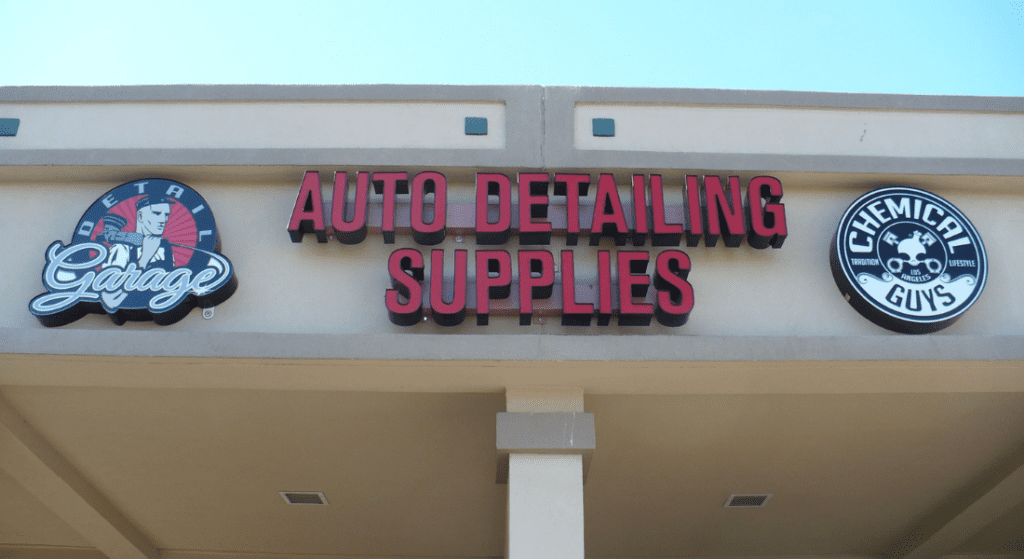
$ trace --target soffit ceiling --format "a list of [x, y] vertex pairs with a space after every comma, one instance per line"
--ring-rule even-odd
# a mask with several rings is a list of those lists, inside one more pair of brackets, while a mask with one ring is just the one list
[[[504, 554], [506, 486], [495, 484], [495, 413], [504, 409], [504, 395], [218, 389], [7, 386], [3, 397], [150, 540], [162, 550], [363, 556], [494, 557]], [[1024, 462], [1024, 393], [909, 394], [587, 395], [584, 407], [595, 415], [598, 445], [585, 488], [587, 556], [595, 557], [874, 555], [883, 553], [935, 511], [997, 481]], [[10, 478], [0, 472], [0, 501], [16, 505], [0, 508], [0, 549], [83, 549], [89, 543]], [[1024, 516], [1019, 505], [957, 549], [958, 553], [1014, 553], [1014, 539], [1024, 532]], [[730, 510], [721, 507], [730, 493], [767, 492], [774, 495], [764, 509]], [[327, 507], [287, 506], [278, 490], [322, 490], [331, 502]]]
[[965, 542], [954, 551], [959, 554], [977, 553], [982, 554], [1011, 554], [1024, 555], [1024, 503], [1022, 503], [979, 532]]
[[0, 507], [0, 550], [6, 544], [17, 544], [25, 546], [55, 546], [67, 548], [88, 548], [92, 547], [89, 541], [80, 535], [57, 515], [26, 490], [23, 486], [0, 469], [0, 501], [4, 506]]

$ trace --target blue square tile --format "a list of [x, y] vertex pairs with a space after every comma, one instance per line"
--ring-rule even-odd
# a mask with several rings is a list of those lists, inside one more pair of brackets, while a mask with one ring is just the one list
[[608, 118], [595, 118], [593, 121], [593, 136], [600, 137], [615, 137], [615, 123], [614, 119]]
[[20, 119], [8, 118], [0, 118], [0, 136], [16, 136], [20, 123]]
[[487, 135], [488, 131], [488, 127], [487, 118], [481, 117], [465, 117], [465, 135]]

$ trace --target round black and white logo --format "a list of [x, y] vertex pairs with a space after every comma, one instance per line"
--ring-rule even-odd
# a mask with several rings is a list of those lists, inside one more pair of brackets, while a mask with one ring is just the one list
[[987, 258], [980, 235], [964, 214], [943, 198], [919, 189], [899, 186], [891, 186], [874, 190], [856, 200], [843, 215], [831, 244], [830, 259], [833, 276], [840, 290], [858, 312], [879, 326], [898, 332], [917, 334], [939, 331], [954, 322], [979, 298], [987, 279]]

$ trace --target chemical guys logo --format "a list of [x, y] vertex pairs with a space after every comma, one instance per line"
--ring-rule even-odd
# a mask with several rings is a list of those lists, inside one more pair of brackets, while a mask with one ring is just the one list
[[202, 197], [186, 185], [165, 179], [146, 179], [125, 184], [111, 190], [90, 206], [79, 222], [68, 246], [57, 241], [48, 246], [42, 278], [47, 293], [35, 297], [28, 307], [43, 325], [51, 327], [69, 324], [90, 313], [107, 313], [115, 323], [151, 320], [164, 326], [179, 321], [196, 306], [208, 308], [227, 300], [238, 286], [230, 261], [219, 253], [219, 239], [213, 215]]
[[953, 323], [976, 301], [983, 289], [987, 278], [987, 257], [979, 234], [964, 214], [944, 199], [925, 191], [909, 187], [891, 186], [872, 191], [855, 201], [843, 215], [831, 244], [830, 257], [832, 273], [840, 290], [858, 312], [879, 326], [898, 332], [916, 334], [939, 331]]

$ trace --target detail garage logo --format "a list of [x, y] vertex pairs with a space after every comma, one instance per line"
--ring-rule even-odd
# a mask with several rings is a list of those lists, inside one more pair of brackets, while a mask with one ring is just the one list
[[840, 290], [858, 312], [879, 326], [898, 332], [916, 334], [935, 332], [952, 324], [975, 302], [983, 290], [987, 276], [987, 258], [980, 236], [965, 215], [944, 199], [928, 192], [910, 187], [892, 186], [872, 191], [855, 201], [844, 214], [831, 244], [830, 259], [833, 276]]
[[237, 283], [231, 262], [219, 253], [219, 237], [211, 209], [200, 195], [186, 185], [165, 179], [148, 179], [124, 184], [106, 193], [90, 206], [79, 222], [69, 245], [57, 241], [48, 246], [42, 280], [48, 292], [34, 298], [28, 307], [44, 326], [64, 326], [90, 313], [108, 314], [115, 323], [150, 320], [162, 325], [178, 322], [195, 307], [212, 307], [228, 299], [235, 291]]

